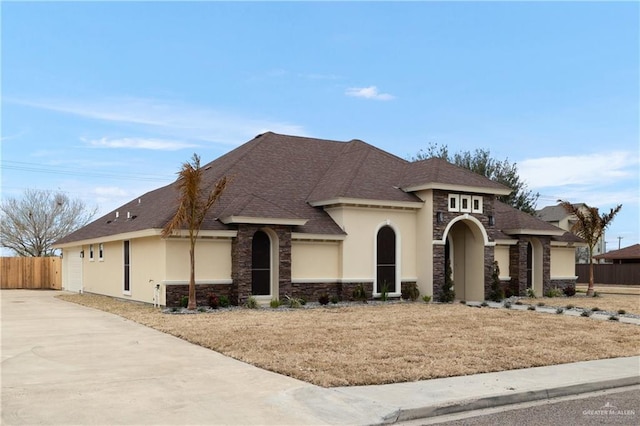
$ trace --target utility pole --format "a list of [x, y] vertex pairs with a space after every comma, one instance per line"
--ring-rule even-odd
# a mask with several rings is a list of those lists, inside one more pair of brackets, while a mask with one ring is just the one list
[[618, 250], [620, 250], [621, 246], [621, 240], [623, 237], [621, 236], [616, 237], [618, 238], [618, 242], [619, 242], [618, 246]]

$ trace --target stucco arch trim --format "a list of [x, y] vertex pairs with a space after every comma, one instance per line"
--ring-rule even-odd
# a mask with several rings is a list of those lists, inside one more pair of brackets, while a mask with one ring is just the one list
[[484, 246], [493, 247], [497, 244], [490, 241], [486, 230], [481, 222], [475, 217], [467, 213], [466, 213], [451, 220], [447, 225], [445, 229], [441, 240], [433, 239], [433, 245], [440, 245], [445, 246], [450, 229], [458, 222], [461, 221], [473, 222], [476, 226], [476, 228], [471, 228], [472, 232], [479, 231], [482, 237], [483, 242]]

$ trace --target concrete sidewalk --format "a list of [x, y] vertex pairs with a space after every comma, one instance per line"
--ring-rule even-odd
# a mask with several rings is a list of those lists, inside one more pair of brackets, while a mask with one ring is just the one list
[[113, 315], [58, 300], [52, 297], [59, 292], [4, 290], [0, 294], [2, 301], [2, 372], [2, 424], [154, 425], [260, 424], [296, 425], [329, 424], [381, 424], [546, 398], [640, 383], [640, 356], [408, 383], [374, 386], [323, 388], [257, 368]]

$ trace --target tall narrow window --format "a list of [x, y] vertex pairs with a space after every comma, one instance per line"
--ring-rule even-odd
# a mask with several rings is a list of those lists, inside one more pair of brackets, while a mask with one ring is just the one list
[[270, 295], [271, 291], [271, 242], [269, 237], [264, 231], [258, 231], [253, 235], [252, 248], [252, 295]]
[[89, 260], [92, 261], [94, 260], [94, 253], [93, 244], [90, 244], [89, 247]]
[[103, 256], [104, 250], [103, 243], [100, 243], [99, 246], [99, 260], [101, 261], [103, 260]]
[[125, 239], [123, 249], [124, 247], [124, 283], [123, 290], [125, 294], [130, 294], [131, 291], [130, 286], [130, 241], [126, 240]]
[[377, 238], [377, 262], [376, 293], [382, 293], [385, 287], [387, 292], [396, 292], [396, 236], [394, 230], [389, 226], [384, 226], [378, 231]]

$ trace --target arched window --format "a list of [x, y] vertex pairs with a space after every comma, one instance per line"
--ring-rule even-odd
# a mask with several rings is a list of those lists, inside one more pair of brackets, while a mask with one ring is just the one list
[[396, 292], [396, 236], [394, 230], [389, 226], [384, 226], [378, 231], [377, 238], [377, 255], [376, 264], [377, 268], [376, 285], [376, 293], [381, 293], [386, 285], [386, 292]]
[[252, 295], [270, 295], [271, 291], [271, 242], [269, 237], [264, 231], [258, 231], [253, 235], [252, 248]]

